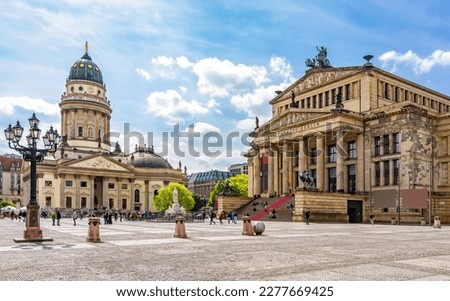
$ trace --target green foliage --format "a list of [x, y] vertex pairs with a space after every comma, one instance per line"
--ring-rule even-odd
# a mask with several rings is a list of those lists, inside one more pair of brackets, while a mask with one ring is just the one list
[[168, 186], [158, 191], [158, 195], [154, 197], [153, 205], [157, 210], [161, 212], [166, 210], [173, 205], [173, 191], [175, 187], [178, 192], [178, 200], [180, 205], [187, 211], [194, 209], [195, 201], [191, 193], [183, 184], [173, 183]]
[[0, 208], [6, 207], [9, 206], [16, 207], [16, 204], [15, 204], [11, 202], [5, 201], [1, 201], [0, 204]]
[[228, 181], [230, 187], [233, 193], [238, 196], [247, 196], [248, 192], [248, 176], [244, 174], [238, 174], [238, 175], [231, 177], [226, 180], [221, 180], [217, 182], [213, 190], [211, 191], [208, 203], [209, 206], [213, 206], [215, 200], [219, 194], [223, 192], [223, 188], [225, 181]]

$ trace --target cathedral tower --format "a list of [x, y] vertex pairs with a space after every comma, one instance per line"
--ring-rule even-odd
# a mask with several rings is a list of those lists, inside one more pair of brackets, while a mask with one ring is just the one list
[[66, 82], [66, 90], [62, 96], [61, 101], [59, 105], [61, 109], [61, 134], [63, 138], [63, 143], [67, 150], [71, 149], [79, 151], [110, 151], [110, 120], [112, 111], [109, 101], [106, 96], [106, 86], [103, 81], [102, 73], [100, 69], [93, 61], [88, 53], [88, 43], [86, 42], [84, 55], [71, 66], [70, 72]]

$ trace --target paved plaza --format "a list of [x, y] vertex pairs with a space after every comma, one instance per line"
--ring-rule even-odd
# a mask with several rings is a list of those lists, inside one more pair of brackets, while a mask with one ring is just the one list
[[39, 243], [15, 243], [13, 238], [22, 238], [24, 226], [22, 222], [1, 219], [0, 224], [0, 281], [18, 281], [39, 280], [46, 281], [89, 280], [102, 281], [121, 280], [147, 281], [186, 280], [196, 281], [219, 280], [240, 280], [303, 281], [326, 280], [336, 281], [421, 280], [433, 281], [450, 280], [450, 227], [444, 226], [439, 230], [429, 226], [407, 225], [329, 224], [274, 222], [265, 222], [266, 229], [262, 236], [242, 236], [242, 220], [235, 224], [223, 223], [209, 226], [209, 221], [185, 224], [188, 238], [174, 238], [175, 223], [136, 221], [126, 221], [100, 226], [101, 243], [86, 243], [88, 229], [87, 219], [78, 220], [78, 226], [72, 226], [72, 219], [62, 219], [61, 226], [52, 226], [50, 218], [41, 220], [41, 226], [45, 237], [51, 237], [54, 241]]

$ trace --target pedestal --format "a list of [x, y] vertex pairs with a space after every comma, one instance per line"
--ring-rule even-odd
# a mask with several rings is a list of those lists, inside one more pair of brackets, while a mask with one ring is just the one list
[[242, 235], [249, 235], [253, 236], [254, 235], [250, 217], [246, 216], [244, 216], [243, 219], [243, 230]]
[[42, 231], [40, 227], [39, 204], [28, 204], [27, 207], [26, 223], [24, 233], [23, 239], [18, 238], [13, 240], [16, 242], [34, 242], [53, 241], [53, 238], [44, 238]]
[[435, 216], [434, 219], [433, 228], [441, 228], [441, 224], [439, 216]]
[[180, 216], [178, 217], [176, 217], [176, 219], [175, 232], [174, 237], [181, 238], [187, 238], [186, 232], [185, 229], [185, 221], [184, 217]]
[[88, 235], [86, 239], [87, 242], [92, 242], [97, 243], [102, 242], [100, 236], [100, 218], [96, 217], [89, 217], [89, 221], [88, 226], [89, 224], [88, 231]]

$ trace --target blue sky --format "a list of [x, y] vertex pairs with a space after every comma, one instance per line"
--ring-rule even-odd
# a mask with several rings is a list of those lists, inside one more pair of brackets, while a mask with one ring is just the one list
[[[244, 162], [241, 152], [248, 149], [246, 133], [254, 128], [256, 115], [262, 124], [271, 117], [271, 108], [268, 103], [275, 95], [305, 73], [305, 60], [317, 54], [316, 46], [326, 46], [331, 65], [338, 67], [363, 65], [363, 55], [372, 54], [374, 65], [450, 96], [450, 26], [447, 21], [450, 8], [448, 1], [398, 1], [394, 0], [358, 1], [298, 1], [228, 1], [72, 0], [48, 1], [0, 1], [0, 119], [4, 128], [18, 119], [25, 125], [29, 116], [35, 111], [45, 131], [51, 124], [60, 129], [59, 103], [71, 65], [84, 54], [84, 42], [89, 41], [89, 54], [102, 71], [112, 109], [111, 127], [114, 132], [112, 140], [119, 142], [123, 150], [133, 151], [138, 138], [124, 139], [125, 129], [142, 134], [144, 144], [151, 145], [175, 167], [180, 160], [189, 173], [214, 169], [226, 170], [230, 164]], [[187, 132], [190, 126], [201, 137], [173, 139], [173, 131]], [[11, 153], [2, 134], [0, 140], [0, 153]]]

